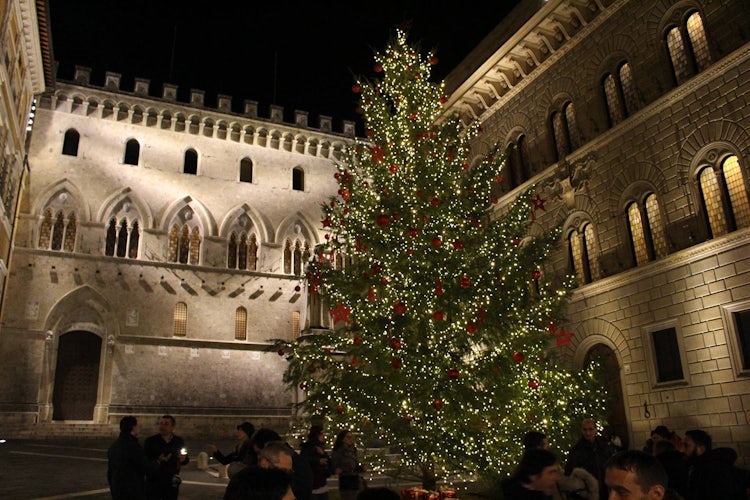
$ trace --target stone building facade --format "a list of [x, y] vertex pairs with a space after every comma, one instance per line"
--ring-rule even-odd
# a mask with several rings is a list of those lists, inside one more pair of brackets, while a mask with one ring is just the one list
[[481, 151], [497, 141], [510, 149], [505, 189], [499, 196], [498, 210], [523, 189], [535, 184], [544, 208], [534, 211], [539, 229], [563, 225], [563, 238], [547, 272], [578, 277], [564, 328], [574, 334], [570, 346], [559, 347], [559, 353], [576, 370], [596, 356], [606, 367], [612, 406], [610, 421], [633, 448], [641, 448], [655, 427], [661, 423], [680, 433], [693, 428], [706, 429], [718, 445], [732, 446], [744, 457], [750, 457], [750, 115], [747, 104], [750, 91], [750, 4], [740, 0], [633, 1], [613, 0], [523, 2], [447, 79], [450, 95], [448, 110], [461, 112], [467, 121], [480, 120], [483, 130], [476, 148]]
[[[32, 175], [29, 192], [22, 207], [0, 338], [0, 422], [26, 427], [112, 424], [125, 412], [150, 417], [168, 411], [180, 416], [181, 424], [198, 432], [246, 417], [267, 425], [284, 426], [295, 398], [282, 387], [283, 358], [268, 352], [268, 338], [295, 336], [302, 329], [326, 325], [326, 314], [309, 314], [302, 268], [308, 250], [323, 238], [319, 207], [336, 192], [333, 161], [355, 133], [352, 123], [336, 134], [324, 116], [319, 128], [308, 127], [305, 114], [297, 112], [295, 125], [281, 123], [281, 109], [272, 107], [270, 118], [258, 118], [256, 104], [247, 102], [244, 115], [230, 113], [229, 97], [219, 96], [217, 109], [205, 109], [202, 92], [192, 91], [190, 104], [175, 103], [176, 88], [165, 86], [162, 98], [149, 97], [146, 80], [137, 80], [133, 91], [119, 89], [119, 75], [109, 73], [104, 88], [90, 86], [86, 68], [80, 68], [75, 82], [62, 84], [41, 100], [29, 155]], [[475, 151], [486, 152], [496, 141], [509, 148], [509, 161], [496, 209], [501, 210], [523, 189], [535, 185], [543, 206], [536, 210], [535, 232], [562, 225], [563, 237], [546, 273], [577, 276], [564, 328], [573, 334], [570, 346], [552, 347], [575, 370], [597, 357], [604, 364], [612, 407], [610, 421], [632, 448], [640, 448], [658, 424], [681, 432], [693, 428], [707, 429], [717, 444], [735, 447], [742, 457], [750, 456], [750, 46], [750, 6], [743, 0], [531, 0], [521, 3], [447, 78], [447, 110], [483, 124]]]
[[[320, 208], [335, 191], [335, 160], [354, 134], [354, 124], [345, 122], [343, 132], [332, 132], [330, 118], [322, 117], [318, 128], [308, 126], [306, 113], [296, 111], [294, 124], [282, 123], [283, 108], [272, 106], [270, 118], [258, 118], [257, 103], [246, 101], [243, 115], [232, 113], [230, 97], [219, 96], [217, 110], [203, 107], [203, 91], [192, 90], [189, 104], [175, 102], [176, 87], [165, 84], [161, 98], [149, 97], [149, 81], [137, 79], [131, 92], [119, 88], [120, 74], [107, 73], [103, 88], [90, 85], [90, 69], [78, 67], [73, 83], [58, 82], [54, 92], [40, 97], [29, 155], [32, 182], [21, 210], [0, 345], [0, 409], [4, 425], [63, 432], [77, 421], [90, 431], [109, 432], [125, 413], [153, 419], [166, 412], [179, 416], [182, 433], [224, 432], [243, 419], [283, 429], [292, 414], [292, 396], [281, 381], [286, 360], [268, 349], [270, 338], [293, 338], [309, 322], [304, 281], [304, 265], [323, 236], [319, 218]], [[317, 315], [313, 323], [324, 327], [329, 318]]]

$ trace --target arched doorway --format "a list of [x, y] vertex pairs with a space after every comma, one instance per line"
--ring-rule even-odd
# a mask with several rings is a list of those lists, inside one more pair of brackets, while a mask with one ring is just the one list
[[623, 391], [620, 376], [620, 366], [616, 354], [611, 348], [604, 344], [599, 343], [593, 346], [587, 351], [583, 367], [588, 368], [593, 361], [598, 361], [602, 369], [603, 382], [608, 396], [607, 405], [608, 410], [607, 421], [621, 438], [624, 449], [628, 449], [628, 431], [625, 408], [623, 400]]
[[100, 337], [92, 333], [84, 331], [71, 331], [60, 336], [58, 345], [54, 389], [52, 401], [53, 405], [53, 420], [93, 420], [94, 414], [94, 408], [96, 404], [102, 341]]

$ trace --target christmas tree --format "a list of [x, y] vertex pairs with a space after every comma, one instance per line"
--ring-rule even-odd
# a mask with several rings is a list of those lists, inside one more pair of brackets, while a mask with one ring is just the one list
[[318, 247], [306, 274], [311, 296], [328, 304], [335, 328], [291, 342], [277, 341], [274, 348], [290, 362], [284, 379], [290, 386], [304, 390], [304, 415], [325, 417], [332, 429], [348, 428], [365, 436], [374, 436], [399, 452], [402, 467], [415, 471], [430, 490], [439, 481], [464, 472], [503, 477], [519, 459], [522, 433], [531, 430], [546, 431], [552, 444], [566, 451], [584, 417], [602, 414], [601, 387], [594, 387], [590, 374], [572, 374], [555, 364], [554, 351], [570, 343], [570, 334], [558, 327], [569, 284], [554, 286], [543, 265], [560, 234], [556, 229], [529, 234], [535, 213], [545, 207], [533, 188], [502, 207], [494, 197], [506, 155], [497, 148], [481, 156], [471, 151], [480, 132], [478, 125], [464, 126], [458, 117], [441, 118], [445, 99], [443, 84], [430, 82], [430, 67], [438, 61], [432, 53], [425, 56], [407, 42], [407, 34], [399, 30], [384, 52], [375, 54], [375, 79], [358, 81], [352, 89], [358, 93], [367, 137], [345, 152], [337, 172], [338, 195], [322, 208], [326, 242]]

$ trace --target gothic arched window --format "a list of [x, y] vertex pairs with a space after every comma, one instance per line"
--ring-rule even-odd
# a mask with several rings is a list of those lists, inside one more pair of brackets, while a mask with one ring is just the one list
[[678, 85], [682, 84], [690, 77], [708, 67], [711, 62], [711, 55], [709, 49], [709, 45], [702, 18], [699, 12], [694, 11], [678, 26], [673, 26], [667, 30], [665, 42], [672, 67], [675, 80]]

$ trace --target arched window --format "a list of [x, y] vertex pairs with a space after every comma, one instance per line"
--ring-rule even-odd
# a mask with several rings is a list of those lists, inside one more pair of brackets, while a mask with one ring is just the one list
[[581, 139], [578, 130], [574, 106], [572, 102], [566, 100], [558, 111], [554, 111], [551, 116], [551, 125], [552, 129], [556, 155], [556, 161], [562, 160], [566, 156], [581, 145]]
[[515, 143], [511, 143], [508, 148], [508, 156], [505, 175], [508, 180], [509, 187], [512, 189], [520, 185], [531, 177], [531, 170], [526, 137], [522, 134], [518, 138]]
[[175, 306], [173, 318], [173, 336], [178, 336], [185, 337], [187, 333], [187, 304], [183, 302], [178, 302]]
[[74, 129], [68, 129], [65, 133], [62, 151], [62, 155], [77, 156], [78, 152], [79, 142], [80, 138], [80, 134]]
[[241, 160], [240, 165], [240, 174], [239, 178], [240, 182], [252, 183], [253, 177], [253, 161], [246, 157]]
[[567, 236], [568, 243], [569, 265], [576, 276], [579, 286], [589, 283], [601, 276], [601, 272], [598, 259], [597, 240], [595, 229], [591, 223], [587, 222], [583, 222], [576, 228], [571, 229]]
[[304, 191], [305, 186], [304, 185], [304, 170], [300, 167], [295, 167], [292, 172], [292, 178], [293, 190]]
[[140, 231], [139, 226], [139, 222], [135, 219], [131, 225], [125, 217], [119, 220], [113, 217], [109, 223], [106, 236], [105, 249], [105, 255], [110, 256], [137, 258], [138, 254], [139, 235]]
[[40, 226], [39, 239], [39, 248], [59, 251], [73, 252], [75, 247], [75, 243], [77, 228], [77, 220], [75, 212], [66, 213], [62, 210], [57, 211], [54, 216], [50, 209], [46, 209], [43, 216]]
[[675, 80], [678, 85], [683, 83], [690, 77], [708, 67], [711, 62], [708, 40], [700, 13], [696, 11], [690, 14], [681, 26], [672, 26], [666, 33], [666, 44]]
[[139, 142], [135, 139], [129, 139], [126, 144], [124, 160], [124, 164], [134, 165], [138, 165], [139, 159], [140, 146]]
[[708, 223], [711, 237], [717, 237], [737, 229], [750, 226], [750, 202], [748, 198], [748, 192], [742, 168], [736, 155], [728, 155], [717, 165], [708, 165], [699, 170], [697, 178], [703, 203], [703, 214]]
[[172, 227], [169, 233], [169, 249], [168, 258], [170, 262], [176, 262], [186, 264], [198, 265], [200, 260], [201, 235], [200, 230], [197, 226], [192, 226], [186, 223], [180, 225], [176, 222]]
[[247, 310], [241, 306], [236, 309], [235, 318], [235, 340], [247, 340]]
[[637, 101], [635, 87], [630, 67], [627, 62], [623, 62], [615, 72], [605, 74], [603, 81], [603, 88], [611, 127], [617, 124], [638, 110], [637, 109]]
[[228, 238], [227, 268], [232, 269], [249, 270], [253, 271], [257, 270], [258, 250], [257, 237], [253, 232], [249, 235], [243, 232], [238, 235], [233, 231]]
[[198, 156], [197, 152], [193, 149], [188, 149], [185, 153], [184, 158], [184, 162], [183, 173], [187, 174], [196, 175], [197, 173], [198, 160]]
[[287, 239], [285, 244], [283, 256], [283, 263], [284, 273], [287, 274], [301, 275], [305, 263], [310, 260], [311, 254], [310, 246], [308, 242], [304, 240], [297, 239], [293, 241], [292, 239]]
[[631, 247], [636, 265], [642, 265], [655, 259], [662, 258], [668, 254], [668, 247], [664, 225], [658, 200], [656, 194], [648, 191], [629, 203], [626, 208]]

